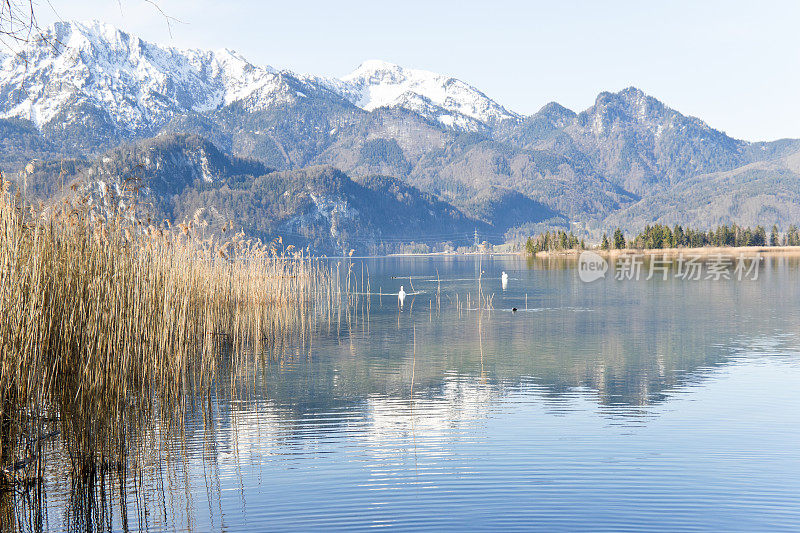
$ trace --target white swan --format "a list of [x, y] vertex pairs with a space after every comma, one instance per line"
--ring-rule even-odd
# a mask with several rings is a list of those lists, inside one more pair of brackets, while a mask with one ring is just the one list
[[404, 287], [401, 285], [400, 289], [398, 293], [398, 300], [401, 308], [403, 307], [405, 296], [406, 298], [406, 292], [404, 291]]
[[507, 289], [508, 279], [509, 279], [507, 274], [504, 270], [501, 276], [501, 282], [503, 290]]

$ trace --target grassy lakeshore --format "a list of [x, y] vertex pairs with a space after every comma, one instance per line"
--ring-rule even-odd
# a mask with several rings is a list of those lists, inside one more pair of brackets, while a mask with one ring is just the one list
[[399, 253], [387, 254], [386, 257], [464, 257], [487, 256], [514, 256], [519, 255], [519, 252], [503, 251], [485, 251], [481, 252], [440, 252], [418, 253]]
[[[535, 257], [551, 257], [578, 256], [584, 251], [591, 251], [603, 256], [612, 257], [635, 254], [672, 256], [687, 255], [697, 256], [738, 255], [742, 254], [747, 255], [800, 255], [800, 246], [755, 246], [733, 247], [720, 247], [709, 246], [705, 247], [691, 247], [648, 249], [625, 248], [605, 250], [598, 248], [589, 248], [585, 250], [578, 250], [574, 249], [554, 251], [541, 251], [536, 253]], [[527, 255], [523, 250], [522, 254]]]

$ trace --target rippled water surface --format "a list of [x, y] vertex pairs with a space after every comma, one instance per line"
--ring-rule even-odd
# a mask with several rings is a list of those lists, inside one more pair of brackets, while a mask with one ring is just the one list
[[[186, 419], [182, 436], [152, 444], [152, 458], [144, 472], [126, 476], [123, 484], [95, 487], [94, 508], [86, 509], [72, 481], [54, 475], [46, 482], [46, 530], [79, 530], [92, 520], [96, 529], [228, 531], [395, 528], [566, 530], [749, 531], [800, 531], [800, 271], [795, 258], [764, 259], [757, 280], [683, 280], [617, 281], [612, 277], [582, 284], [571, 261], [529, 261], [519, 258], [424, 257], [355, 260], [354, 272], [369, 278], [369, 303], [258, 369], [241, 398], [212, 400], [208, 417], [198, 410]], [[477, 310], [478, 280], [493, 310]], [[409, 295], [399, 310], [396, 294], [402, 284]], [[510, 275], [506, 291], [499, 280], [503, 269]]]

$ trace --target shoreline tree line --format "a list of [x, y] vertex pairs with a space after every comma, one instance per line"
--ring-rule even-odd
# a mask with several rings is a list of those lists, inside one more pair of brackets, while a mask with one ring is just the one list
[[631, 238], [626, 236], [620, 228], [616, 228], [612, 234], [604, 233], [598, 246], [586, 246], [585, 240], [563, 230], [550, 231], [528, 238], [525, 247], [528, 254], [533, 255], [539, 252], [551, 252], [597, 248], [602, 250], [621, 249], [655, 249], [678, 248], [722, 247], [800, 246], [800, 230], [792, 223], [784, 233], [774, 224], [769, 233], [760, 225], [754, 228], [746, 227], [735, 224], [718, 226], [714, 229], [704, 230], [691, 228], [676, 224], [672, 227], [660, 224], [646, 225], [643, 230]]

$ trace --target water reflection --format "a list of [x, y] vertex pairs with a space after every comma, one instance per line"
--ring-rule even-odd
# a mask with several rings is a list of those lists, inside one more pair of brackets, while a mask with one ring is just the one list
[[[674, 465], [658, 458], [676, 453], [662, 424], [674, 424], [688, 436], [704, 433], [704, 424], [719, 427], [718, 442], [740, 453], [757, 431], [728, 418], [696, 417], [690, 408], [672, 416], [671, 405], [682, 405], [683, 397], [716, 388], [741, 367], [753, 375], [747, 386], [782, 400], [780, 413], [798, 401], [776, 376], [797, 374], [798, 260], [784, 257], [763, 260], [757, 282], [658, 279], [622, 282], [609, 278], [588, 285], [578, 281], [573, 259], [461, 258], [405, 258], [367, 261], [371, 286], [391, 287], [394, 279], [413, 278], [414, 292], [402, 307], [379, 291], [334, 320], [318, 324], [306, 340], [281, 344], [267, 355], [224, 367], [214, 393], [190, 398], [178, 414], [153, 409], [124, 429], [122, 462], [75, 461], [67, 437], [44, 441], [44, 483], [4, 490], [0, 499], [0, 529], [25, 531], [148, 530], [224, 530], [259, 525], [279, 529], [380, 525], [415, 527], [458, 524], [459, 512], [485, 526], [508, 526], [498, 516], [530, 511], [544, 530], [565, 526], [563, 510], [576, 498], [588, 505], [605, 502], [595, 513], [606, 526], [630, 526], [663, 509], [658, 502], [641, 502], [641, 515], [626, 523], [619, 512], [645, 475], [654, 485], [675, 483], [674, 466], [690, 469], [709, 459], [699, 454], [673, 457]], [[670, 496], [678, 509], [685, 494], [687, 507], [715, 504], [704, 485], [710, 478], [698, 477], [691, 482], [675, 484]], [[777, 512], [787, 524], [799, 524], [784, 503], [800, 493], [791, 482], [759, 509]], [[726, 389], [702, 402], [702, 410], [725, 413]], [[478, 284], [483, 276], [496, 280], [504, 270], [514, 279], [512, 285]], [[588, 490], [588, 481], [610, 488], [606, 497]], [[795, 439], [793, 431], [775, 432], [775, 444]], [[775, 414], [781, 427], [789, 427], [796, 416]], [[781, 465], [788, 475], [800, 473], [794, 460]], [[741, 515], [760, 516], [742, 500]], [[714, 475], [730, 480], [735, 468]], [[678, 521], [673, 530], [698, 524]], [[538, 503], [510, 505], [509, 501], [534, 500]]]

